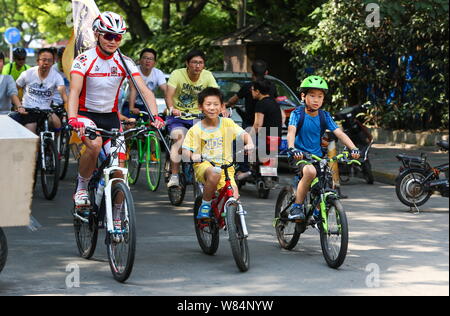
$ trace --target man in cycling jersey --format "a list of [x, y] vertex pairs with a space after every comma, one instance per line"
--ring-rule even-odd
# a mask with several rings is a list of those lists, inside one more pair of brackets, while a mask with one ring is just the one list
[[[126, 68], [121, 59], [118, 50], [123, 36], [127, 31], [126, 25], [122, 17], [115, 13], [107, 11], [100, 14], [93, 22], [93, 29], [97, 42], [97, 46], [79, 55], [72, 64], [70, 90], [68, 111], [69, 123], [80, 135], [86, 149], [85, 153], [80, 157], [79, 165], [78, 184], [74, 199], [76, 207], [89, 206], [90, 204], [87, 188], [89, 182], [95, 169], [98, 156], [103, 147], [105, 151], [109, 150], [107, 143], [103, 144], [102, 139], [98, 138], [91, 140], [84, 136], [85, 127], [96, 127], [108, 130], [121, 128], [118, 107], [118, 97], [121, 85], [127, 76]], [[139, 89], [148, 103], [155, 118], [153, 123], [156, 128], [161, 128], [164, 124], [163, 120], [157, 116], [157, 109], [154, 95], [147, 87], [142, 79], [136, 66], [128, 57], [123, 56], [126, 65], [134, 78]], [[121, 146], [119, 157], [122, 167], [126, 158], [124, 146]]]
[[10, 75], [15, 79], [13, 80], [17, 80], [22, 73], [23, 72], [31, 68], [30, 66], [26, 64], [26, 61], [27, 53], [25, 49], [20, 47], [18, 47], [14, 49], [13, 54], [13, 62], [11, 62], [4, 67], [2, 73], [4, 75]]
[[169, 116], [167, 120], [167, 127], [173, 142], [171, 150], [171, 176], [168, 183], [168, 188], [179, 186], [179, 169], [181, 156], [180, 152], [187, 130], [193, 126], [193, 119], [188, 116], [182, 115], [182, 112], [190, 114], [200, 114], [201, 112], [198, 106], [198, 94], [204, 89], [208, 87], [219, 87], [215, 79], [210, 71], [204, 69], [206, 58], [203, 52], [197, 50], [193, 50], [187, 54], [185, 59], [186, 67], [173, 71], [169, 78], [166, 96], [166, 105], [169, 112]]

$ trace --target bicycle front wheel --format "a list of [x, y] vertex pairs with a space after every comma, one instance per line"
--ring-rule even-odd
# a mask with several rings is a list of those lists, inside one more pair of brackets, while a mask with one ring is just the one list
[[293, 186], [286, 186], [280, 191], [275, 208], [275, 212], [274, 227], [276, 231], [278, 241], [280, 245], [283, 249], [292, 250], [297, 244], [299, 240], [300, 236], [300, 232], [298, 231], [296, 223], [288, 219], [290, 209], [295, 200], [295, 192]]
[[2, 271], [6, 263], [8, 253], [7, 240], [5, 235], [2, 229], [0, 227], [0, 272]]
[[115, 279], [120, 282], [125, 282], [129, 277], [133, 269], [136, 246], [136, 227], [134, 202], [130, 191], [124, 182], [118, 182], [113, 185], [111, 196], [112, 205], [109, 205], [113, 211], [114, 231], [107, 233], [107, 252], [111, 270]]
[[242, 223], [240, 216], [238, 212], [238, 204], [230, 204], [227, 210], [226, 219], [227, 217], [227, 229], [228, 231], [230, 244], [233, 256], [238, 267], [241, 272], [246, 272], [249, 268], [250, 263], [250, 259], [247, 236], [244, 236]]
[[147, 139], [148, 144], [147, 149], [145, 155], [147, 181], [149, 190], [154, 191], [158, 189], [160, 181], [161, 173], [161, 152], [159, 140], [156, 135], [150, 135], [148, 141]]
[[327, 223], [325, 228], [323, 223], [320, 226], [320, 236], [322, 252], [327, 263], [332, 268], [338, 269], [343, 263], [346, 257], [348, 246], [348, 224], [346, 215], [343, 206], [339, 200], [331, 200], [329, 204], [327, 204]]
[[59, 163], [58, 154], [55, 143], [52, 139], [44, 139], [43, 149], [44, 153], [44, 162], [40, 155], [40, 159], [41, 182], [42, 186], [44, 195], [47, 200], [51, 200], [55, 197], [57, 193], [60, 175], [59, 168]]

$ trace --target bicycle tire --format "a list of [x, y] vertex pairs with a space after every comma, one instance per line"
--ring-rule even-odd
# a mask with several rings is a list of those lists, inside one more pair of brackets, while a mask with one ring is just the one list
[[[123, 194], [124, 200], [122, 204], [128, 212], [128, 219], [121, 215], [122, 224], [122, 228], [127, 232], [123, 234], [123, 240], [119, 242], [114, 241], [113, 235], [108, 231], [106, 241], [108, 258], [113, 278], [122, 283], [128, 279], [133, 269], [136, 249], [136, 224], [134, 203], [133, 198], [129, 189], [124, 182], [118, 182], [113, 185], [111, 193], [111, 201], [114, 201], [120, 191]], [[125, 255], [125, 262], [122, 261], [119, 251], [119, 248], [123, 248], [124, 245], [128, 247]]]
[[[327, 212], [328, 220], [327, 218], [328, 232], [323, 228], [323, 224], [319, 224], [321, 246], [323, 255], [328, 266], [335, 269], [339, 268], [345, 260], [347, 254], [348, 244], [348, 224], [346, 215], [343, 207], [340, 201], [334, 198], [327, 203]], [[336, 228], [332, 224], [333, 215], [336, 219]], [[332, 237], [337, 236], [337, 242], [332, 244]]]
[[238, 204], [233, 203], [228, 206], [226, 214], [226, 221], [230, 244], [233, 256], [237, 266], [241, 272], [247, 272], [250, 266], [250, 257], [248, 243], [248, 238], [243, 235], [243, 231], [239, 213], [238, 212]]
[[5, 267], [8, 254], [8, 250], [7, 239], [1, 227], [0, 230], [0, 274], [4, 268]]
[[413, 207], [420, 206], [426, 203], [432, 195], [432, 191], [426, 191], [423, 185], [417, 182], [424, 180], [428, 173], [420, 169], [410, 169], [410, 170], [400, 175], [396, 180], [396, 194], [400, 201], [405, 205], [409, 207]]
[[66, 176], [68, 168], [70, 155], [70, 136], [71, 138], [70, 132], [65, 129], [63, 129], [59, 137], [60, 137], [60, 146], [59, 150], [60, 158], [60, 180], [63, 180]]
[[[87, 223], [76, 217], [75, 216], [73, 221], [75, 237], [78, 250], [81, 257], [85, 259], [90, 259], [95, 252], [97, 244], [98, 238], [98, 220], [97, 213], [94, 213], [92, 208], [85, 209], [89, 212], [88, 219]], [[95, 193], [90, 184], [89, 195], [91, 201], [95, 201]], [[72, 214], [74, 214], [76, 210], [74, 204]], [[76, 182], [76, 187], [78, 186], [78, 182]]]
[[[53, 200], [57, 193], [60, 175], [59, 169], [59, 165], [58, 152], [55, 144], [52, 139], [45, 139], [43, 147], [44, 149], [44, 156], [48, 164], [45, 171], [42, 167], [42, 161], [40, 161], [41, 182], [44, 195], [47, 200]], [[41, 160], [41, 154], [39, 158]], [[49, 183], [49, 180], [53, 180]]]
[[208, 222], [203, 222], [197, 219], [198, 212], [202, 202], [202, 197], [197, 197], [194, 204], [193, 214], [195, 231], [199, 245], [203, 252], [208, 255], [214, 255], [219, 247], [220, 236], [219, 232], [219, 228], [215, 220], [212, 220]]
[[180, 185], [176, 187], [172, 187], [168, 188], [168, 193], [169, 199], [172, 205], [176, 206], [180, 206], [183, 203], [186, 191], [186, 186], [184, 178], [184, 175], [180, 172], [179, 177]]
[[137, 143], [141, 140], [137, 139], [132, 139], [128, 148], [128, 156], [129, 156], [127, 161], [126, 164], [128, 171], [128, 180], [131, 185], [133, 185], [137, 183], [139, 177], [141, 165], [139, 149], [139, 144]]
[[295, 189], [291, 186], [285, 186], [280, 192], [277, 199], [275, 210], [275, 216], [274, 225], [276, 232], [277, 238], [281, 248], [288, 250], [292, 250], [297, 244], [301, 235], [297, 227], [296, 223], [288, 220], [289, 212], [291, 206], [295, 199]]
[[374, 182], [374, 177], [372, 171], [371, 162], [370, 164], [369, 160], [366, 160], [362, 165], [362, 170], [363, 176], [367, 184], [373, 184]]
[[[159, 140], [156, 135], [150, 135], [148, 141], [148, 148], [146, 148], [145, 156], [146, 168], [147, 181], [148, 187], [150, 191], [156, 191], [159, 186], [161, 175], [161, 165], [162, 167], [161, 158], [161, 150]], [[152, 158], [152, 154], [154, 155]]]

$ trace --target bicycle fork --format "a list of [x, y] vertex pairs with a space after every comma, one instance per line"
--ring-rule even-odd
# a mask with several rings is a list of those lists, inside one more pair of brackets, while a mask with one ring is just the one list
[[45, 158], [45, 140], [48, 139], [52, 139], [54, 142], [55, 137], [53, 132], [45, 131], [47, 132], [41, 132], [40, 135], [40, 144], [41, 166], [42, 170], [46, 171], [47, 169], [47, 162]]
[[241, 225], [242, 229], [243, 237], [244, 238], [248, 237], [248, 232], [245, 219], [246, 212], [243, 208], [241, 203], [239, 203], [236, 199], [232, 198], [230, 198], [227, 202], [225, 206], [225, 208], [228, 214], [230, 204], [234, 204], [237, 205], [237, 209], [236, 211], [239, 216], [239, 218]]
[[[117, 231], [114, 226], [114, 221], [113, 206], [116, 201], [113, 201], [112, 193], [112, 189], [113, 183], [119, 181], [123, 182], [128, 186], [126, 179], [128, 175], [128, 170], [124, 168], [114, 167], [103, 170], [104, 174], [105, 180], [106, 185], [104, 190], [106, 211], [106, 222], [107, 232], [111, 234], [120, 234], [125, 232], [123, 231]], [[122, 172], [124, 178], [110, 178], [110, 174], [117, 171]], [[128, 211], [126, 203], [124, 205], [125, 219], [128, 219]], [[123, 204], [125, 200], [124, 196], [124, 198]]]

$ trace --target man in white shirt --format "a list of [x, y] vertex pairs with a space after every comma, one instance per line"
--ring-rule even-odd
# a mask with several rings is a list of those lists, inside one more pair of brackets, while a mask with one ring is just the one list
[[[63, 79], [59, 73], [52, 68], [55, 58], [53, 50], [49, 48], [43, 48], [39, 50], [37, 60], [38, 66], [28, 69], [20, 75], [16, 82], [18, 89], [23, 89], [24, 91], [22, 102], [22, 106], [16, 111], [21, 115], [13, 117], [20, 123], [34, 133], [36, 133], [37, 122], [39, 117], [33, 114], [27, 113], [26, 108], [38, 108], [42, 110], [47, 110], [51, 109], [51, 104], [55, 91], [59, 91], [65, 103], [67, 102], [67, 96], [65, 92], [65, 88]], [[61, 128], [61, 122], [56, 114], [52, 114], [50, 122], [55, 129]]]
[[[158, 87], [162, 90], [165, 96], [167, 87], [166, 80], [163, 72], [159, 69], [155, 67], [157, 59], [157, 52], [153, 49], [149, 48], [145, 48], [140, 55], [140, 62], [139, 71], [143, 80], [151, 91], [155, 92]], [[130, 85], [129, 105], [130, 113], [131, 114], [139, 115], [139, 111], [147, 111], [141, 98], [137, 95], [137, 91], [133, 85]]]

